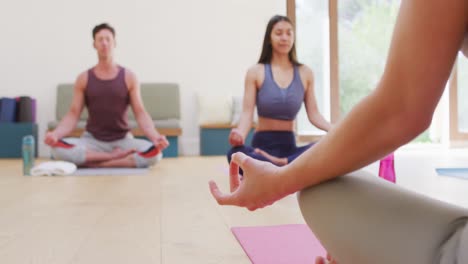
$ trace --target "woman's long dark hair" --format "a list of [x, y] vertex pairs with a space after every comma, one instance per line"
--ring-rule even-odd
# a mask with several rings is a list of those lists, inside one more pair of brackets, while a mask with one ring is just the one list
[[[264, 64], [268, 64], [271, 62], [273, 50], [272, 52], [271, 38], [271, 35], [273, 28], [278, 22], [285, 21], [292, 25], [293, 25], [291, 21], [288, 17], [279, 15], [275, 15], [269, 20], [265, 33], [262, 50], [258, 63]], [[297, 60], [295, 44], [295, 39], [292, 47], [289, 53], [289, 59], [293, 64], [294, 65], [302, 65]]]

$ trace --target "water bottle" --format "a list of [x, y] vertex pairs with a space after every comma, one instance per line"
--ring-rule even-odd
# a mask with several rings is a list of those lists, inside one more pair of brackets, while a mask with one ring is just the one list
[[379, 172], [379, 176], [382, 178], [394, 183], [396, 182], [396, 178], [394, 164], [394, 154], [392, 153], [380, 160]]
[[23, 168], [23, 175], [31, 176], [31, 170], [34, 166], [35, 152], [35, 141], [33, 136], [32, 135], [28, 135], [23, 137], [22, 142], [22, 148]]

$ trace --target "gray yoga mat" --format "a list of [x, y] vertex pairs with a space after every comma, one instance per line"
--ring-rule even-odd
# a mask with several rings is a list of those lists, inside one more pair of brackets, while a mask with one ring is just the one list
[[72, 174], [69, 176], [138, 176], [145, 175], [149, 172], [149, 168], [80, 168], [77, 170]]

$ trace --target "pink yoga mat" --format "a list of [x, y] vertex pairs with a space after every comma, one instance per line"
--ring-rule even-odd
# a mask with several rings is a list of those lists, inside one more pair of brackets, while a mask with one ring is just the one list
[[231, 228], [233, 233], [250, 259], [255, 264], [295, 264], [314, 263], [316, 256], [326, 256], [326, 251], [315, 236], [305, 224], [291, 224], [289, 225], [268, 226], [248, 227], [235, 227]]

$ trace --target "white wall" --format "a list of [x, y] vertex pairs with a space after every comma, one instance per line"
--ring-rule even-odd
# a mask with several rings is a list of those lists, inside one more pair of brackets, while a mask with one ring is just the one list
[[96, 63], [96, 56], [92, 44], [91, 30], [97, 23], [108, 22], [115, 27], [117, 42], [116, 59], [118, 63], [133, 70], [142, 82], [176, 82], [180, 84], [181, 91], [183, 135], [180, 142], [182, 154], [191, 155], [198, 154], [198, 136], [196, 95], [216, 92], [236, 94], [242, 94], [245, 70], [258, 59], [266, 23], [273, 14], [286, 14], [286, 0], [280, 0], [124, 0], [89, 0], [73, 1], [53, 0], [33, 1], [19, 0], [10, 2], [0, 8], [0, 28], [2, 33], [0, 48], [0, 96], [10, 96], [29, 95], [38, 99], [38, 114], [40, 150], [41, 157], [49, 155], [49, 149], [42, 143], [47, 122], [54, 117], [56, 85], [61, 82], [73, 82], [78, 74]]

